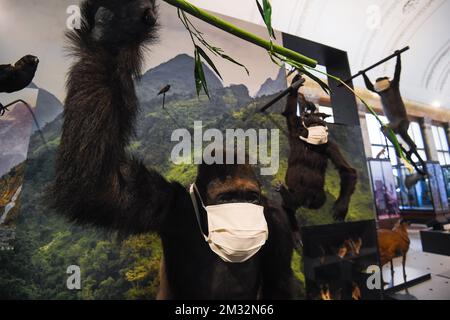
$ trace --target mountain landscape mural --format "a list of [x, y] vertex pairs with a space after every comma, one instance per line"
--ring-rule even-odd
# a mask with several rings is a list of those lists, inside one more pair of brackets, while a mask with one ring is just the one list
[[[54, 120], [63, 110], [63, 105], [53, 94], [42, 88], [40, 88], [33, 83], [28, 86], [31, 88], [38, 89], [38, 95], [36, 105], [35, 115], [38, 123], [41, 128], [45, 126], [48, 123]], [[34, 122], [32, 130], [34, 133], [38, 128]]]
[[[160, 241], [155, 234], [140, 235], [121, 240], [96, 228], [81, 227], [68, 223], [48, 207], [45, 198], [46, 191], [53, 178], [55, 157], [61, 134], [62, 116], [54, 99], [43, 90], [43, 99], [52, 105], [51, 110], [41, 116], [42, 122], [49, 122], [43, 126], [46, 146], [36, 132], [31, 136], [20, 203], [21, 208], [16, 221], [16, 237], [13, 243], [14, 251], [0, 251], [0, 264], [2, 268], [0, 275], [0, 298], [32, 299], [154, 299], [159, 285], [159, 269], [162, 252]], [[192, 57], [182, 54], [148, 71], [136, 83], [140, 106], [136, 127], [136, 135], [129, 147], [129, 151], [143, 160], [146, 165], [156, 168], [170, 180], [176, 180], [187, 186], [195, 179], [196, 165], [174, 165], [170, 160], [170, 154], [175, 143], [169, 141], [173, 130], [180, 127], [192, 130], [194, 121], [203, 121], [204, 128], [216, 128], [220, 130], [227, 128], [276, 128], [275, 123], [255, 111], [279, 91], [286, 88], [283, 69], [275, 80], [269, 79], [262, 85], [255, 98], [251, 96], [246, 85], [231, 85], [224, 87], [222, 83], [208, 67], [204, 66], [211, 99], [203, 95], [197, 96], [193, 77], [194, 61]], [[358, 127], [330, 126], [331, 137], [339, 142], [345, 154], [355, 168], [366, 168], [364, 153]], [[338, 173], [334, 170], [328, 170], [326, 186], [328, 201], [320, 211], [306, 210], [298, 212], [299, 220], [306, 225], [332, 223], [331, 207], [338, 194], [339, 188]], [[359, 171], [359, 182], [350, 207], [349, 220], [373, 219], [371, 191], [367, 189], [369, 185], [366, 169]], [[287, 140], [280, 132], [280, 171], [274, 176], [261, 176], [264, 194], [278, 201], [281, 197], [273, 190], [277, 182], [284, 180], [288, 150]], [[66, 267], [74, 264], [80, 266], [83, 273], [82, 290], [70, 291], [66, 288]], [[295, 273], [297, 298], [304, 298], [304, 280], [301, 256], [295, 252], [292, 266]], [[11, 172], [4, 175], [0, 181], [1, 186], [11, 198], [11, 188], [15, 188]], [[165, 112], [162, 108], [162, 98], [157, 96], [157, 91], [167, 84], [171, 84], [171, 89], [166, 98]], [[284, 118], [273, 112], [273, 119], [284, 127]], [[281, 110], [284, 104], [283, 100], [272, 110]], [[20, 165], [16, 165], [15, 170], [21, 170]]]

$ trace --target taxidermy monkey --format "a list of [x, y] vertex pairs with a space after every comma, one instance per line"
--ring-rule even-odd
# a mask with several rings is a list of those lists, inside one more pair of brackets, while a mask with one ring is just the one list
[[[286, 107], [283, 114], [286, 118], [289, 135], [290, 150], [288, 160], [288, 166], [285, 178], [285, 185], [279, 184], [278, 189], [283, 201], [283, 207], [288, 214], [294, 233], [294, 240], [297, 246], [301, 245], [299, 229], [295, 214], [297, 209], [303, 207], [314, 209], [319, 209], [324, 205], [326, 198], [324, 187], [328, 159], [332, 162], [340, 173], [340, 194], [333, 207], [333, 216], [336, 221], [344, 221], [348, 210], [349, 203], [357, 182], [357, 171], [350, 166], [342, 154], [337, 144], [329, 140], [325, 120], [327, 114], [317, 113], [315, 105], [305, 99], [302, 94], [300, 100], [298, 91], [293, 91], [288, 95]], [[297, 117], [297, 102], [300, 102], [301, 117]], [[297, 75], [292, 82], [299, 81], [301, 76]]]
[[[422, 176], [426, 175], [426, 164], [417, 152], [417, 146], [411, 138], [408, 133], [410, 123], [407, 114], [406, 109], [401, 96], [400, 90], [401, 62], [401, 56], [397, 50], [397, 61], [395, 71], [394, 79], [391, 80], [387, 77], [378, 78], [374, 84], [372, 84], [366, 73], [362, 73], [367, 89], [376, 93], [381, 97], [382, 104], [384, 113], [389, 121], [388, 126], [397, 134], [401, 136], [401, 137], [409, 147], [407, 154], [409, 157], [414, 153], [422, 165], [422, 170], [416, 169], [421, 177]], [[415, 182], [411, 184], [406, 180], [408, 189], [419, 180], [415, 178]]]
[[[0, 93], [11, 93], [22, 90], [30, 84], [34, 77], [40, 60], [36, 57], [31, 55], [26, 55], [19, 60], [13, 65], [9, 64], [5, 65], [0, 65]], [[0, 115], [3, 115], [7, 109], [0, 102]]]
[[[133, 133], [138, 104], [133, 78], [139, 76], [145, 45], [152, 43], [157, 33], [157, 14], [154, 0], [89, 0], [82, 3], [82, 28], [68, 34], [76, 61], [69, 71], [62, 134], [56, 166], [56, 176], [50, 195], [57, 210], [79, 224], [87, 224], [100, 227], [126, 235], [151, 232], [157, 232], [162, 239], [163, 253], [159, 299], [288, 299], [292, 297], [292, 280], [291, 259], [293, 248], [289, 224], [285, 213], [262, 195], [259, 182], [251, 165], [199, 164], [196, 180], [189, 191], [177, 182], [169, 182], [156, 170], [148, 168], [125, 152]], [[218, 235], [212, 222], [216, 222], [214, 214], [225, 211], [223, 221], [238, 216], [233, 227], [228, 224], [225, 231]], [[243, 223], [239, 219], [248, 222], [249, 229], [238, 229], [240, 236], [251, 231], [253, 238], [245, 237], [244, 247], [230, 245], [229, 239]]]

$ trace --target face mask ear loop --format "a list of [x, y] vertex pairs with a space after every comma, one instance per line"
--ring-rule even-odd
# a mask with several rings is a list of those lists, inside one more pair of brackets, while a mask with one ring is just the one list
[[190, 192], [191, 201], [193, 205], [200, 231], [205, 238], [206, 239], [208, 239], [208, 237], [203, 230], [200, 217], [200, 212], [197, 201], [196, 194], [197, 193], [201, 203], [203, 207], [205, 207], [199, 192], [194, 182], [192, 185], [191, 183], [189, 194]]

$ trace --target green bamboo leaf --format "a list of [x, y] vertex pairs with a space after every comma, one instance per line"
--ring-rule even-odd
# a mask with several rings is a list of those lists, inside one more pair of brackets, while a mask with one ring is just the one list
[[201, 59], [199, 52], [196, 47], [195, 53], [194, 51], [195, 59], [195, 78], [197, 94], [198, 96], [200, 93], [202, 88], [209, 99], [210, 97], [205, 76]]
[[245, 70], [248, 76], [249, 74], [250, 76], [250, 73], [246, 66], [238, 62], [229, 56], [225, 54], [219, 53], [220, 57], [229, 61], [245, 69]]
[[292, 68], [291, 71], [290, 69], [286, 77], [287, 78], [289, 78], [293, 73], [297, 71], [297, 69], [296, 68]]
[[271, 37], [276, 40], [275, 33], [272, 27], [272, 8], [269, 0], [263, 0], [263, 7], [265, 19], [268, 30]]
[[[296, 62], [290, 59], [285, 58], [280, 56], [276, 54], [274, 54], [275, 57], [288, 64], [292, 66], [300, 72], [304, 74], [314, 81], [319, 84], [322, 89], [329, 95], [331, 94], [331, 90], [327, 84], [310, 72], [306, 69], [304, 65]], [[292, 74], [292, 69], [291, 71], [289, 74]], [[319, 71], [314, 69], [313, 69], [315, 71]]]
[[[306, 68], [302, 64], [292, 60], [279, 55], [273, 52], [269, 52], [269, 55], [272, 61], [276, 64], [281, 67], [283, 67], [282, 63], [286, 63], [295, 68], [289, 72], [288, 76], [292, 74], [295, 70], [297, 70], [301, 72], [320, 85], [323, 90], [329, 95], [330, 95], [331, 91], [328, 85], [321, 80], [310, 72], [306, 70]], [[278, 59], [279, 61], [275, 60]]]
[[221, 55], [219, 54], [224, 53], [223, 49], [222, 49], [219, 47], [212, 46], [208, 44], [205, 46], [212, 52], [216, 55]]
[[214, 71], [218, 76], [222, 81], [223, 79], [218, 70], [211, 59], [209, 57], [204, 51], [201, 47], [197, 46], [196, 47], [196, 51], [197, 49], [200, 55]]
[[[182, 23], [189, 33], [192, 41], [195, 47], [196, 56], [201, 56], [221, 79], [223, 79], [218, 70], [212, 61], [206, 53], [201, 47], [196, 44], [195, 39], [196, 39], [206, 48], [215, 55], [227, 60], [235, 64], [244, 68], [249, 76], [249, 70], [242, 64], [233, 59], [227, 55], [225, 55], [223, 49], [214, 46], [209, 44], [203, 37], [203, 33], [200, 32], [188, 18], [185, 12], [178, 7], [178, 17]], [[201, 82], [201, 87], [205, 87], [207, 92], [207, 86], [206, 81], [200, 82], [202, 81], [201, 76], [204, 68], [200, 65], [195, 67], [196, 73], [196, 86], [198, 87]]]
[[198, 53], [196, 50], [194, 53], [195, 61], [194, 72], [196, 88], [197, 96], [199, 96], [202, 88], [202, 84], [200, 76], [199, 69], [201, 68], [201, 64], [199, 68], [198, 61]]
[[256, 0], [256, 3], [261, 16], [263, 19], [264, 23], [266, 22], [265, 19], [265, 15], [264, 10], [260, 3], [259, 4], [259, 0]]
[[268, 41], [234, 25], [211, 14], [193, 5], [185, 0], [162, 0], [183, 11], [216, 27], [242, 39], [264, 48], [278, 53], [284, 56], [305, 64], [314, 68], [317, 64], [317, 61], [302, 55], [297, 52], [275, 44], [272, 44]]
[[401, 148], [396, 135], [390, 127], [386, 125], [383, 125], [381, 130], [387, 138], [393, 145], [399, 158], [404, 158], [403, 150]]
[[271, 37], [276, 40], [275, 33], [272, 27], [271, 17], [272, 15], [272, 8], [270, 2], [267, 0], [263, 0], [263, 5], [262, 7], [258, 0], [256, 0], [257, 5], [258, 9], [267, 28], [270, 36]]
[[[285, 62], [284, 59], [280, 59], [276, 54], [273, 54], [273, 52], [269, 51], [269, 56], [272, 62], [277, 65], [277, 66], [281, 68], [282, 66], [283, 68], [283, 63]], [[279, 61], [275, 60], [278, 59]]]
[[249, 70], [242, 64], [238, 62], [229, 56], [225, 54], [223, 49], [211, 45], [204, 40], [200, 40], [201, 43], [210, 51], [215, 55], [216, 55], [233, 63], [245, 69], [247, 74], [249, 75]]
[[320, 85], [321, 88], [329, 95], [330, 95], [331, 91], [328, 85], [320, 79], [304, 68], [299, 69], [302, 71], [299, 71], [303, 73], [307, 76]]

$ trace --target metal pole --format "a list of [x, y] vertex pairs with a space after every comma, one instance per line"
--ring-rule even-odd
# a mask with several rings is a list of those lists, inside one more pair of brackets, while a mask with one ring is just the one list
[[[359, 76], [384, 63], [410, 49], [410, 47], [408, 46], [391, 55], [383, 59], [369, 67], [365, 69], [360, 71], [356, 74], [344, 81], [346, 83], [350, 82], [350, 81]], [[340, 84], [337, 86], [342, 86], [342, 84]]]
[[271, 107], [277, 102], [287, 95], [292, 91], [290, 90], [298, 90], [300, 87], [305, 81], [305, 79], [301, 79], [299, 80], [280, 93], [270, 101], [264, 106], [260, 109], [260, 112], [264, 112]]

